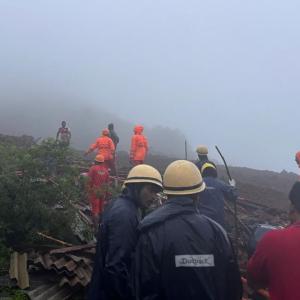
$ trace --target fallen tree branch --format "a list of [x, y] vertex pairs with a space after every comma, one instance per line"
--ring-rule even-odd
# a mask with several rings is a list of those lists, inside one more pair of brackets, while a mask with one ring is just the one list
[[38, 235], [42, 237], [57, 243], [62, 245], [65, 246], [70, 247], [68, 246], [73, 246], [72, 244], [62, 241], [47, 235], [40, 232], [37, 232]]

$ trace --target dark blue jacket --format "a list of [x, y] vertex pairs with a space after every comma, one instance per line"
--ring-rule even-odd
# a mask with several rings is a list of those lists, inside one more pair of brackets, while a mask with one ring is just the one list
[[209, 217], [224, 227], [225, 220], [224, 204], [225, 200], [231, 201], [235, 201], [237, 196], [236, 189], [227, 184], [221, 180], [217, 178], [209, 177], [205, 177], [204, 181], [206, 184], [206, 188], [200, 195], [198, 204], [199, 212], [204, 215]]
[[210, 219], [198, 213], [191, 198], [173, 198], [144, 219], [139, 226], [140, 233], [135, 255], [134, 272], [134, 285], [137, 300], [234, 300], [241, 299], [242, 290], [239, 270], [228, 238], [222, 227]]
[[136, 245], [137, 239], [137, 227], [140, 219], [139, 215], [139, 211], [132, 198], [128, 190], [128, 194], [123, 194], [118, 198], [112, 202], [111, 206], [105, 210], [99, 229], [97, 247], [95, 258], [95, 263], [93, 271], [92, 280], [90, 286], [88, 300], [133, 300], [132, 293], [130, 271], [131, 270], [132, 254]]

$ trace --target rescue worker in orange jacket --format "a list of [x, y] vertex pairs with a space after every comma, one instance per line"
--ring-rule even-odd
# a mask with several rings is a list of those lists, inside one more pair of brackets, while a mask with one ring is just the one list
[[97, 149], [98, 149], [98, 154], [99, 154], [103, 155], [105, 163], [105, 164], [111, 171], [112, 175], [115, 175], [115, 171], [114, 158], [115, 148], [114, 144], [112, 140], [109, 136], [109, 130], [105, 128], [102, 132], [102, 136], [98, 138], [97, 139], [90, 147], [85, 153], [85, 155], [87, 155]]
[[296, 154], [295, 159], [296, 162], [299, 168], [300, 168], [300, 152], [299, 150]]
[[103, 212], [103, 208], [108, 195], [109, 174], [107, 168], [104, 164], [104, 158], [102, 154], [98, 154], [95, 159], [94, 165], [90, 167], [88, 174], [88, 195], [92, 213], [95, 230], [97, 230], [98, 225], [101, 213]]
[[140, 125], [136, 125], [134, 129], [134, 134], [131, 140], [130, 160], [133, 165], [136, 165], [143, 164], [147, 154], [148, 150], [148, 143], [147, 139], [143, 134], [144, 127]]

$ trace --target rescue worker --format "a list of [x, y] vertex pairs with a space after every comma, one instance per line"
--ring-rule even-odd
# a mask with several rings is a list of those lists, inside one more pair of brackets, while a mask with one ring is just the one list
[[131, 141], [130, 160], [130, 161], [134, 166], [136, 165], [143, 164], [147, 154], [148, 150], [148, 143], [147, 139], [143, 134], [143, 130], [144, 130], [143, 126], [139, 125], [136, 125], [134, 129], [134, 134]]
[[88, 300], [122, 300], [133, 299], [132, 283], [130, 274], [131, 266], [131, 260], [137, 240], [137, 227], [139, 223], [141, 215], [140, 209], [146, 208], [154, 199], [157, 193], [162, 190], [162, 179], [160, 173], [153, 167], [146, 165], [140, 165], [133, 168], [129, 173], [125, 183], [125, 188], [120, 196], [109, 204], [104, 212], [98, 235], [97, 252], [95, 256], [95, 262], [92, 279], [89, 292]]
[[214, 166], [211, 162], [207, 162], [202, 165], [201, 171], [206, 187], [205, 191], [200, 195], [199, 200], [199, 209], [200, 213], [205, 215], [211, 218], [218, 223], [224, 227], [225, 225], [225, 210], [224, 208], [225, 204], [225, 200], [230, 201], [236, 201], [237, 197], [237, 192], [236, 188], [229, 185], [217, 178], [218, 174], [215, 164]]
[[295, 159], [296, 162], [299, 168], [300, 168], [300, 152], [299, 150], [296, 154]]
[[111, 122], [108, 126], [108, 128], [110, 135], [109, 135], [113, 142], [115, 147], [115, 149], [113, 157], [113, 170], [112, 174], [115, 175], [117, 175], [116, 162], [116, 151], [117, 145], [119, 142], [119, 138], [117, 134], [114, 129], [114, 124], [112, 123]]
[[296, 182], [290, 191], [289, 198], [291, 202], [289, 215], [291, 223], [290, 226], [284, 229], [272, 230], [265, 234], [258, 244], [254, 254], [250, 260], [248, 266], [248, 282], [255, 289], [264, 288], [268, 288], [271, 300], [295, 300], [300, 299], [300, 291], [299, 286], [300, 270], [299, 266], [300, 262], [300, 182]]
[[172, 163], [167, 167], [163, 177], [164, 194], [169, 198], [163, 205], [143, 219], [139, 227], [139, 238], [135, 254], [134, 276], [136, 299], [141, 300], [200, 300], [234, 300], [241, 299], [242, 289], [239, 270], [233, 252], [231, 244], [226, 233], [221, 226], [212, 220], [198, 213], [196, 205], [199, 194], [205, 190], [205, 184], [197, 167], [189, 161], [180, 160]]
[[85, 155], [87, 155], [97, 149], [98, 149], [98, 154], [99, 154], [103, 155], [105, 162], [105, 166], [109, 169], [111, 170], [111, 174], [113, 175], [117, 174], [116, 173], [114, 161], [115, 146], [112, 140], [109, 136], [109, 130], [105, 128], [102, 132], [102, 136], [96, 139], [95, 143], [91, 145], [89, 149], [85, 152]]
[[89, 169], [88, 176], [88, 195], [92, 213], [94, 226], [96, 231], [99, 223], [101, 213], [102, 215], [104, 205], [107, 200], [108, 193], [109, 177], [108, 169], [104, 165], [104, 158], [102, 154], [98, 154], [95, 159], [94, 165]]
[[69, 128], [67, 127], [66, 126], [66, 121], [62, 121], [61, 126], [58, 130], [56, 137], [56, 141], [59, 141], [61, 145], [65, 146], [69, 146], [71, 138], [71, 132]]
[[196, 150], [198, 157], [198, 161], [196, 163], [197, 166], [200, 171], [204, 163], [208, 162], [214, 165], [215, 165], [214, 163], [209, 160], [208, 155], [208, 148], [206, 146], [202, 145], [199, 145]]
[[109, 135], [113, 142], [116, 150], [117, 147], [118, 142], [119, 144], [119, 138], [117, 134], [114, 129], [114, 125], [115, 124], [111, 123], [108, 125]]

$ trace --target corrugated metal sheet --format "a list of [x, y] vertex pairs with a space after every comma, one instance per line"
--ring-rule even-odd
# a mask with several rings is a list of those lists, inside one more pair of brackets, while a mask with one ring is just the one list
[[19, 254], [21, 253], [15, 252], [11, 255], [10, 262], [10, 269], [9, 271], [10, 279], [15, 280], [16, 280], [17, 284], [17, 286], [21, 288], [21, 289], [25, 289], [29, 287], [29, 277], [27, 269], [27, 253]]
[[32, 273], [39, 271], [50, 272], [54, 271], [56, 275], [55, 279], [59, 286], [68, 286], [73, 287], [77, 286], [86, 287], [90, 281], [92, 273], [93, 258], [95, 251], [95, 244], [89, 244], [87, 245], [75, 246], [53, 250], [48, 253], [41, 254], [37, 253], [34, 258], [30, 264], [30, 269]]
[[60, 300], [71, 299], [72, 296], [74, 292], [73, 292], [71, 288], [67, 287], [62, 287], [57, 284], [43, 284], [31, 291], [27, 291], [26, 294], [28, 295], [31, 300]]
[[[15, 252], [11, 255], [10, 273], [10, 279], [15, 279], [18, 285], [21, 289], [25, 289], [29, 288], [29, 274], [32, 280], [32, 290], [28, 290], [27, 295], [33, 300], [53, 300], [72, 299], [71, 295], [76, 291], [82, 291], [89, 283], [91, 279], [93, 263], [93, 258], [95, 251], [95, 244], [75, 246], [53, 250], [47, 253], [29, 253], [29, 259], [26, 253], [22, 254]], [[41, 279], [36, 285], [35, 278]]]

